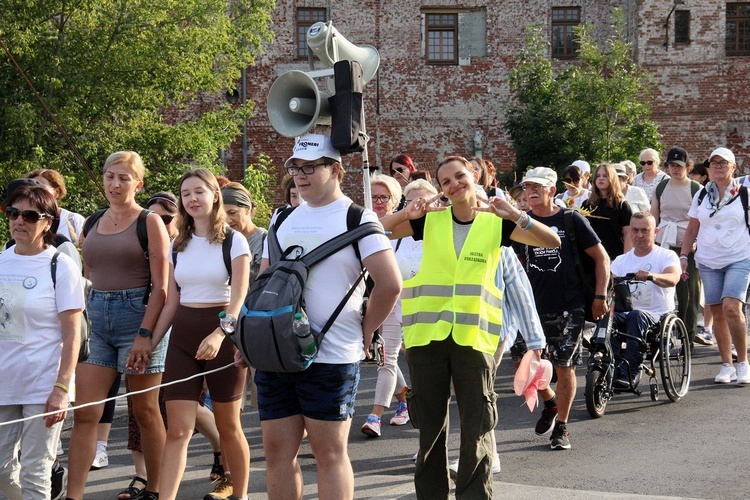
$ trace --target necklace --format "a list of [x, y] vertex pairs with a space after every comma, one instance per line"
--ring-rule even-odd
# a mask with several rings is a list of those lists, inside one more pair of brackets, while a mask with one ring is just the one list
[[107, 213], [109, 216], [115, 227], [116, 227], [121, 223], [126, 220], [130, 217], [130, 213], [126, 214], [127, 215], [119, 220], [119, 221], [115, 219], [115, 218], [111, 211], [108, 210]]

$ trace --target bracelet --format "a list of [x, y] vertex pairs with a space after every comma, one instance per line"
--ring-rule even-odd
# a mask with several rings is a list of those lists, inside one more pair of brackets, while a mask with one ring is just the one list
[[682, 260], [688, 260], [688, 256], [684, 255], [680, 255], [679, 259]]
[[69, 393], [69, 388], [65, 385], [61, 383], [55, 383], [54, 386], [55, 387], [60, 389], [66, 393], [66, 394]]
[[523, 211], [521, 211], [521, 214], [518, 219], [515, 223], [517, 226], [523, 229], [523, 226], [525, 226], [527, 222], [530, 217]]
[[527, 219], [528, 221], [525, 227], [521, 229], [525, 230], [529, 230], [532, 224], [532, 219], [531, 217], [527, 215]]
[[604, 295], [594, 295], [594, 299], [602, 300], [606, 300], [606, 296]]

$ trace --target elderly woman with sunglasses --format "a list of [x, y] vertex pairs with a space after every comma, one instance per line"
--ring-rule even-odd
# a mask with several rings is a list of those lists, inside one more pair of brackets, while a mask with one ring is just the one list
[[[80, 270], [72, 260], [51, 246], [59, 223], [57, 206], [54, 195], [44, 186], [22, 186], [10, 193], [4, 204], [14, 245], [0, 255], [0, 378], [8, 383], [0, 384], [0, 422], [7, 422], [54, 411], [58, 413], [21, 422], [0, 426], [0, 490], [7, 498], [49, 498], [51, 489], [51, 472], [57, 450], [58, 441], [72, 392], [72, 379], [78, 357], [81, 319], [84, 301]], [[53, 272], [53, 258], [56, 264]]]
[[[711, 180], [693, 199], [688, 215], [690, 217], [681, 248], [680, 258], [683, 274], [687, 273], [688, 257], [696, 243], [695, 257], [703, 284], [705, 301], [713, 315], [713, 328], [722, 363], [719, 374], [715, 378], [715, 382], [725, 384], [735, 381], [739, 384], [750, 384], [750, 372], [747, 361], [747, 327], [743, 310], [750, 278], [750, 230], [747, 226], [747, 213], [742, 198], [747, 192], [747, 187], [732, 176], [737, 167], [734, 154], [728, 149], [721, 147], [711, 152], [709, 165]], [[737, 369], [732, 365], [731, 342], [736, 346], [738, 364]]]
[[639, 159], [642, 171], [634, 177], [632, 185], [640, 188], [644, 190], [649, 200], [651, 200], [655, 187], [663, 180], [669, 178], [669, 175], [659, 169], [661, 161], [659, 153], [655, 149], [648, 148], [641, 151]]

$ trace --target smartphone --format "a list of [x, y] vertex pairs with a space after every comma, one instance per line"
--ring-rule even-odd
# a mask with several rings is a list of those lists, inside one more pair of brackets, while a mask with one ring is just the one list
[[410, 181], [415, 181], [413, 180], [421, 179], [428, 180], [427, 177], [427, 173], [423, 171], [416, 171], [418, 172], [413, 172], [410, 177]]

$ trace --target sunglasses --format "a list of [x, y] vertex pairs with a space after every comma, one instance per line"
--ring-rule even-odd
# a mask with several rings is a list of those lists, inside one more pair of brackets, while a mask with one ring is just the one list
[[652, 160], [648, 160], [646, 161], [640, 161], [640, 165], [642, 166], [647, 165], [653, 165], [654, 163], [654, 161]]
[[573, 183], [579, 181], [577, 180], [573, 180], [573, 179], [569, 177], [566, 177], [562, 180], [566, 183], [572, 184]]
[[38, 212], [31, 210], [27, 210], [21, 211], [17, 209], [9, 206], [6, 210], [6, 214], [9, 219], [14, 221], [18, 219], [19, 216], [21, 216], [25, 222], [36, 224], [42, 219], [54, 218], [51, 215]]
[[165, 225], [165, 226], [171, 223], [175, 216], [171, 215], [162, 215], [160, 216]]
[[396, 172], [401, 173], [405, 172], [404, 171], [403, 167], [398, 167], [396, 168], [391, 168], [391, 174], [395, 173]]

